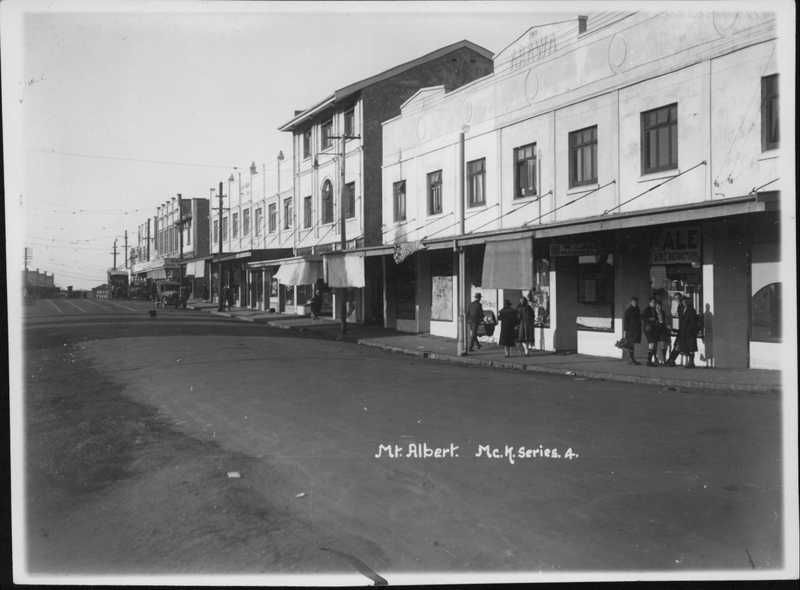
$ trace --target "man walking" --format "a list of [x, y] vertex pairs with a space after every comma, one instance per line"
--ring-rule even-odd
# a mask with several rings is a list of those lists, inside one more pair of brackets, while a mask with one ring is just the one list
[[474, 300], [469, 305], [467, 311], [467, 318], [470, 334], [470, 339], [468, 349], [469, 353], [473, 351], [474, 346], [480, 349], [481, 345], [478, 340], [478, 328], [483, 319], [484, 314], [481, 302], [481, 293], [475, 293]]
[[638, 304], [638, 298], [632, 297], [629, 305], [624, 312], [623, 321], [623, 330], [625, 341], [625, 350], [627, 351], [630, 363], [636, 365], [641, 364], [634, 358], [634, 346], [641, 341], [641, 333], [642, 329], [641, 316]]

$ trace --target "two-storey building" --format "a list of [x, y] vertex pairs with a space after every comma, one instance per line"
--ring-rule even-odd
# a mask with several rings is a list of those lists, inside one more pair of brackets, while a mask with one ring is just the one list
[[[492, 72], [491, 52], [468, 41], [460, 41], [337, 90], [310, 108], [299, 111], [279, 130], [291, 133], [293, 138], [292, 198], [282, 197], [267, 214], [268, 219], [280, 219], [283, 211], [283, 230], [291, 234], [294, 257], [260, 263], [273, 293], [278, 296], [278, 309], [304, 311], [303, 305], [318, 286], [325, 295], [324, 310], [331, 310], [333, 306], [327, 287], [347, 287], [348, 321], [382, 322], [383, 302], [380, 278], [381, 260], [365, 258], [363, 250], [381, 244], [384, 239], [381, 190], [382, 122], [399, 114], [401, 105], [420, 88], [438, 84], [449, 91]], [[342, 243], [341, 226], [343, 216], [346, 250], [355, 250], [344, 257], [339, 252]], [[337, 269], [326, 274], [323, 257], [329, 258], [328, 270]]]
[[699, 356], [706, 364], [727, 367], [777, 367], [781, 338], [780, 193], [793, 188], [780, 174], [779, 80], [776, 57], [776, 22], [771, 13], [600, 13], [530, 30], [494, 57], [494, 74], [452, 91], [437, 85], [421, 89], [404, 103], [398, 116], [383, 123], [382, 212], [386, 243], [395, 245], [396, 257], [375, 249], [384, 266], [386, 325], [397, 329], [456, 337], [464, 325], [464, 308], [481, 291], [485, 308], [496, 312], [505, 300], [531, 299], [537, 314], [537, 345], [543, 349], [616, 357], [615, 341], [622, 336], [622, 314], [632, 296], [646, 306], [650, 296], [658, 297], [673, 317], [680, 297], [689, 297], [705, 319]]

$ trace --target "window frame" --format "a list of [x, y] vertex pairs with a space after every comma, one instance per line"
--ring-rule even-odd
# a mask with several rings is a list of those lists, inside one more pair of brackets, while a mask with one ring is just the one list
[[356, 201], [355, 194], [355, 182], [354, 181], [345, 184], [345, 194], [343, 197], [343, 203], [345, 206], [345, 219], [352, 219], [356, 217], [355, 210], [355, 205]]
[[[598, 127], [597, 124], [569, 132], [568, 137], [569, 165], [569, 188], [598, 184]], [[591, 168], [594, 174], [591, 178], [578, 180], [578, 153], [587, 149], [589, 147], [591, 154]], [[593, 138], [589, 141], [583, 140], [583, 134], [593, 130]]]
[[283, 229], [291, 229], [293, 224], [292, 201], [292, 197], [287, 197], [283, 199]]
[[[775, 73], [767, 76], [761, 76], [761, 152], [778, 149], [780, 142], [779, 96], [779, 74]], [[773, 119], [775, 122], [775, 135], [774, 139], [769, 136]]]
[[[486, 205], [486, 158], [482, 157], [466, 162], [467, 194], [467, 207], [472, 208], [481, 207]], [[481, 201], [476, 201], [474, 193], [473, 179], [480, 176], [481, 180]], [[472, 170], [476, 164], [481, 164], [481, 170], [478, 172]]]
[[333, 119], [331, 118], [320, 124], [320, 151], [325, 151], [333, 147], [333, 140], [330, 138], [333, 134]]
[[[522, 199], [538, 196], [537, 181], [539, 172], [538, 167], [538, 160], [536, 151], [537, 143], [533, 142], [528, 144], [514, 148], [513, 155], [514, 199]], [[532, 192], [526, 192], [532, 187], [525, 187], [524, 192], [520, 182], [520, 164], [533, 160], [533, 167]], [[526, 156], [520, 161], [520, 153], [530, 150], [531, 156]]]
[[[345, 136], [355, 135], [355, 107], [352, 107], [344, 111], [343, 116], [343, 128]], [[349, 130], [348, 128], [348, 117], [350, 121]]]
[[312, 128], [307, 128], [309, 129], [304, 130], [301, 136], [303, 155], [304, 160], [312, 158]]
[[249, 235], [250, 229], [250, 207], [242, 210], [242, 236], [245, 237]]
[[[219, 238], [219, 219], [214, 219], [212, 226], [212, 242], [217, 245]], [[157, 237], [156, 252], [160, 248], [158, 248], [160, 240], [157, 233]]]
[[238, 212], [232, 213], [232, 218], [231, 233], [232, 239], [238, 239], [238, 222], [239, 216]]
[[304, 211], [303, 224], [304, 229], [308, 229], [313, 227], [313, 195], [308, 195], [304, 197], [303, 202]]
[[[678, 103], [675, 102], [645, 111], [640, 113], [640, 142], [641, 174], [645, 175], [678, 169], [679, 160], [678, 145], [679, 140], [678, 133]], [[649, 144], [648, 139], [651, 132], [657, 132], [665, 128], [668, 136], [669, 161], [663, 165], [657, 165], [652, 168], [648, 167]], [[648, 116], [657, 117], [658, 111], [668, 110], [667, 122], [648, 124], [647, 120]], [[675, 130], [674, 161], [672, 161], [672, 138], [671, 129], [674, 125]], [[655, 143], [656, 149], [656, 161], [660, 160], [658, 150], [659, 144], [658, 135]]]
[[[403, 180], [397, 181], [393, 183], [393, 221], [396, 223], [405, 222], [407, 219], [407, 204], [406, 181], [404, 178]], [[402, 212], [400, 205], [402, 202]], [[402, 195], [402, 199], [398, 198]]]
[[[428, 215], [430, 216], [442, 214], [443, 210], [443, 170], [439, 169], [428, 173], [426, 178], [428, 207]], [[434, 196], [437, 196], [438, 204], [438, 208], [435, 207]], [[437, 189], [437, 194], [434, 195], [434, 189]]]
[[255, 236], [259, 238], [262, 234], [262, 230], [263, 208], [258, 206], [255, 210], [254, 218], [255, 228]]
[[[334, 212], [334, 201], [333, 186], [330, 180], [326, 179], [323, 184], [320, 193], [320, 224], [329, 224], [334, 222], [335, 215]], [[329, 205], [325, 203], [328, 196], [330, 201]], [[329, 189], [326, 191], [326, 186]]]
[[228, 217], [224, 216], [222, 220], [222, 230], [221, 228], [222, 241], [224, 242], [228, 241], [229, 232], [228, 231]]
[[271, 234], [276, 232], [278, 223], [277, 216], [277, 203], [270, 203], [267, 207], [267, 221], [268, 233]]

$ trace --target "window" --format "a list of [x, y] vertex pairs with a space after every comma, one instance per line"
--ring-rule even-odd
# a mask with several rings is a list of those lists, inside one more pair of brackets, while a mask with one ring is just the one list
[[614, 276], [613, 255], [605, 256], [588, 256], [586, 262], [579, 256], [578, 261], [577, 309], [576, 326], [580, 330], [612, 332], [614, 328]]
[[395, 222], [406, 220], [406, 191], [405, 180], [393, 183], [394, 218]]
[[326, 149], [332, 146], [333, 142], [331, 138], [333, 126], [332, 120], [328, 120], [321, 125], [321, 149], [325, 150]]
[[192, 233], [191, 228], [191, 223], [188, 223], [188, 224], [185, 229], [185, 233], [186, 237], [185, 242], [187, 246], [192, 244], [191, 243], [191, 237]]
[[259, 237], [262, 233], [263, 219], [263, 212], [261, 207], [257, 207], [255, 211], [255, 235]]
[[275, 233], [277, 226], [277, 205], [273, 203], [268, 206], [268, 229], [269, 233]]
[[222, 226], [222, 238], [223, 242], [228, 240], [228, 217], [223, 217]]
[[250, 208], [243, 210], [242, 229], [242, 235], [245, 236], [249, 235], [250, 227]]
[[642, 136], [641, 140], [642, 164], [642, 174], [678, 168], [677, 104], [673, 104], [641, 113], [641, 120]]
[[292, 209], [292, 198], [285, 198], [283, 204], [283, 217], [284, 215], [283, 225], [284, 229], [289, 229], [292, 225], [292, 216], [293, 218]]
[[536, 195], [536, 143], [531, 143], [514, 149], [514, 198], [523, 198]]
[[232, 238], [235, 239], [238, 237], [238, 213], [233, 213], [232, 218]]
[[348, 219], [355, 217], [355, 182], [346, 183], [345, 187], [344, 198], [343, 202], [345, 209], [345, 218]]
[[[216, 218], [213, 222], [213, 241], [215, 245], [218, 242], [219, 236], [219, 222]], [[158, 249], [158, 244], [156, 249], [157, 251]]]
[[472, 207], [476, 206], [485, 205], [485, 158], [467, 162], [468, 206]]
[[311, 129], [308, 129], [303, 132], [302, 139], [303, 158], [306, 159], [311, 157], [311, 136], [312, 132]]
[[312, 196], [305, 196], [303, 204], [303, 214], [304, 228], [310, 228], [312, 225]]
[[596, 183], [597, 179], [597, 126], [593, 126], [569, 133], [569, 186], [573, 187]]
[[333, 223], [333, 191], [331, 182], [327, 179], [322, 187], [321, 202], [321, 223]]
[[354, 109], [350, 109], [344, 113], [344, 133], [346, 136], [350, 136], [354, 135]]
[[427, 175], [428, 207], [429, 216], [442, 213], [442, 171], [438, 170]]
[[779, 341], [782, 335], [781, 330], [782, 325], [781, 316], [781, 282], [773, 282], [759, 289], [753, 296], [751, 302], [751, 341]]
[[761, 109], [762, 151], [779, 148], [779, 116], [778, 93], [778, 74], [767, 76], [761, 78]]

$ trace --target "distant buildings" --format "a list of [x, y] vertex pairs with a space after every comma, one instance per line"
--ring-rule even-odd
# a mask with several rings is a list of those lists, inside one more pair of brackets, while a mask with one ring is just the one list
[[27, 269], [23, 270], [23, 284], [29, 296], [38, 297], [53, 297], [57, 295], [59, 290], [54, 283], [54, 274], [49, 274], [45, 271], [41, 272], [38, 268], [34, 270]]

